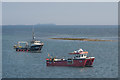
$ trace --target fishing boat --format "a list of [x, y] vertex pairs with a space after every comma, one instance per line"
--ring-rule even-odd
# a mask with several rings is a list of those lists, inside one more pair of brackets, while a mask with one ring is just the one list
[[42, 48], [42, 46], [45, 44], [38, 40], [35, 40], [34, 33], [34, 29], [33, 32], [33, 36], [32, 34], [33, 38], [31, 42], [30, 40], [30, 49], [29, 50], [34, 52], [38, 51], [36, 52], [40, 52]]
[[95, 57], [87, 57], [88, 52], [86, 51], [84, 51], [81, 49], [78, 50], [68, 54], [72, 55], [76, 55], [72, 58], [64, 59], [59, 59], [55, 57], [51, 58], [50, 56], [50, 58], [46, 58], [46, 65], [49, 66], [70, 66], [79, 67], [92, 66], [92, 65], [94, 61]]
[[28, 51], [29, 49], [28, 42], [24, 41], [18, 41], [16, 46], [15, 44], [14, 47], [16, 50], [17, 51]]
[[[31, 41], [30, 42], [24, 41], [20, 41], [16, 43], [18, 44], [13, 46], [14, 48], [15, 49], [17, 50], [15, 51], [26, 51], [37, 52], [41, 52], [42, 46], [45, 44], [40, 41], [35, 39], [34, 34], [34, 29], [33, 27], [32, 37], [33, 37]], [[21, 44], [26, 44], [23, 46], [21, 46]]]

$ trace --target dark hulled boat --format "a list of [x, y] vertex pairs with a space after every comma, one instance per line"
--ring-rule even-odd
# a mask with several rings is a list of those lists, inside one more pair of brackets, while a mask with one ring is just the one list
[[40, 42], [42, 41], [35, 40], [34, 33], [34, 27], [33, 30], [33, 36], [32, 34], [33, 38], [33, 39], [30, 43], [30, 51], [36, 52], [40, 52], [44, 43]]
[[43, 44], [42, 42], [36, 40], [32, 40], [30, 45], [30, 49], [28, 50], [35, 52], [33, 51], [37, 52], [40, 52], [42, 48]]
[[[35, 41], [34, 33], [34, 29], [33, 27], [32, 38], [33, 36], [32, 42], [31, 40], [29, 45], [29, 42], [21, 41], [19, 41], [17, 45], [16, 45], [13, 47], [17, 50], [15, 51], [26, 51], [37, 52], [41, 52], [42, 46], [43, 48], [44, 43], [40, 42], [42, 41], [36, 40]], [[19, 45], [21, 44], [24, 43], [26, 45], [24, 46]]]

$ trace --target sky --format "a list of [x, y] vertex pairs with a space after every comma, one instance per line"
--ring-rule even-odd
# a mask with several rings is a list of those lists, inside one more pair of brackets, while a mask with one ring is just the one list
[[[2, 3], [0, 1], [0, 26], [2, 23]], [[0, 32], [1, 32], [1, 31], [0, 30]]]
[[120, 0], [0, 0], [3, 2], [119, 2]]
[[2, 5], [2, 24], [5, 25], [26, 25], [41, 24], [50, 24], [50, 23], [58, 25], [117, 25], [118, 23], [118, 11], [117, 2], [3, 2]]

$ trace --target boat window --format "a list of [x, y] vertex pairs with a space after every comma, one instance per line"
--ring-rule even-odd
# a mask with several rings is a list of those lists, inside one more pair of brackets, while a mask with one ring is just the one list
[[84, 54], [84, 56], [87, 56], [87, 54]]
[[83, 53], [81, 56], [83, 57]]

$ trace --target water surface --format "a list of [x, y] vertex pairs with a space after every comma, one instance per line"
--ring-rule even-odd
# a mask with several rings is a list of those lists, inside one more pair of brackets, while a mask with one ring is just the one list
[[[32, 26], [29, 26], [20, 25], [16, 26], [3, 26], [3, 35], [2, 39], [3, 43], [2, 48], [3, 73], [3, 78], [116, 78], [118, 75], [118, 43], [117, 41], [113, 42], [90, 41], [84, 41], [64, 40], [57, 40], [47, 39], [50, 38], [87, 38], [113, 40], [117, 40], [118, 38], [118, 30], [117, 26], [68, 26], [56, 26], [58, 25], [50, 26], [39, 26], [41, 25], [34, 26], [36, 39], [40, 40], [45, 43], [44, 44], [43, 48], [41, 53], [33, 53], [21, 52], [17, 52], [13, 49], [13, 45], [14, 45], [19, 41], [28, 41], [32, 39]], [[73, 57], [68, 54], [68, 53], [73, 51], [80, 48], [84, 50], [89, 51], [88, 56], [94, 56], [95, 60], [93, 64], [93, 67], [87, 67], [83, 68], [77, 67], [48, 67], [47, 68], [45, 59], [47, 58], [48, 53], [52, 56], [63, 58]]]

